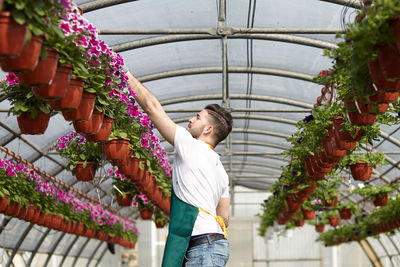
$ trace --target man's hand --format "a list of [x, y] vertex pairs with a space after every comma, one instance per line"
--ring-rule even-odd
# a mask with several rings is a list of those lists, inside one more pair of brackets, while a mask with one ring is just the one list
[[176, 127], [176, 124], [171, 120], [163, 109], [160, 103], [154, 95], [145, 87], [128, 71], [126, 73], [129, 79], [128, 81], [128, 85], [136, 94], [136, 100], [138, 103], [149, 117], [162, 136], [172, 145], [174, 145], [174, 139]]

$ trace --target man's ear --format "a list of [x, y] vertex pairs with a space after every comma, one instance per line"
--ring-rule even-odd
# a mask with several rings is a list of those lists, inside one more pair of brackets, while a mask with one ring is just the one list
[[210, 124], [206, 126], [203, 131], [204, 135], [208, 135], [212, 133], [213, 129], [213, 126]]

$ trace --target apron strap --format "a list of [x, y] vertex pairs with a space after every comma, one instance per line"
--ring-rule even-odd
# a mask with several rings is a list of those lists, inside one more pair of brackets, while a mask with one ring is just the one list
[[210, 213], [207, 211], [203, 209], [199, 208], [199, 211], [203, 212], [213, 217], [214, 217], [217, 222], [221, 227], [224, 233], [224, 237], [227, 238], [227, 231], [223, 218], [220, 216], [214, 216]]

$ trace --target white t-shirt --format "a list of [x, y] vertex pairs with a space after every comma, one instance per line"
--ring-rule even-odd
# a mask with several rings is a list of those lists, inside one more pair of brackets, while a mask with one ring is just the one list
[[204, 142], [193, 138], [189, 132], [181, 126], [177, 126], [174, 141], [174, 147], [175, 151], [173, 176], [172, 178], [174, 191], [177, 197], [186, 203], [205, 210], [212, 214], [212, 216], [200, 210], [193, 229], [192, 236], [207, 233], [223, 233], [223, 231], [213, 216], [216, 216], [216, 208], [220, 198], [229, 198], [229, 178], [221, 162], [218, 154], [214, 151]]

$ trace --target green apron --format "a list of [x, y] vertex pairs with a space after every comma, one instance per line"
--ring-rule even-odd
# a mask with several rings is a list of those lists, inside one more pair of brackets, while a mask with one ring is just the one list
[[199, 209], [191, 205], [184, 202], [178, 198], [172, 189], [171, 196], [171, 204], [170, 215], [169, 232], [164, 251], [164, 254], [162, 263], [162, 267], [178, 267], [182, 266], [183, 260], [189, 245], [189, 242], [192, 234], [193, 228], [199, 212]]

